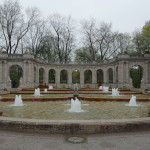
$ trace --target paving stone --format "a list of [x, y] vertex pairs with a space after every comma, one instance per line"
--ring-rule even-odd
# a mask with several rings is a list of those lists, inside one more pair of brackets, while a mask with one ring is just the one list
[[[136, 132], [124, 133], [104, 134], [99, 134], [81, 135], [81, 137], [83, 137], [87, 138], [87, 141], [84, 143], [70, 143], [66, 142], [65, 138], [69, 136], [67, 135], [63, 135], [47, 134], [41, 133], [43, 134], [34, 133], [16, 132], [8, 131], [4, 131], [0, 130], [0, 150], [126, 150], [130, 149], [135, 150], [150, 150], [150, 131], [144, 132]], [[79, 135], [68, 135], [71, 137], [80, 137]]]

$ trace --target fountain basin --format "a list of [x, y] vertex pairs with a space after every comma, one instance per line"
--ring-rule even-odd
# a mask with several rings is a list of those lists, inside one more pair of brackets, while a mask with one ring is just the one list
[[[115, 119], [122, 119], [137, 118], [148, 117], [150, 103], [148, 102], [139, 102], [139, 104], [143, 107], [127, 107], [125, 106], [126, 102], [99, 102], [81, 101], [81, 103], [82, 109], [78, 109], [76, 110], [82, 113], [70, 113], [66, 110], [69, 110], [71, 105], [67, 105], [70, 104], [70, 100], [68, 101], [58, 101], [52, 102], [54, 101], [44, 102], [24, 102], [24, 104], [28, 107], [10, 107], [11, 102], [1, 102], [1, 109], [3, 112], [3, 117], [25, 118], [31, 119], [35, 119], [56, 120], [94, 120]], [[86, 110], [83, 114], [81, 110]]]
[[[148, 116], [140, 118], [120, 119], [115, 119], [105, 118], [105, 120], [101, 118], [101, 119], [92, 118], [87, 117], [87, 119], [81, 119], [83, 118], [78, 119], [75, 114], [71, 113], [74, 117], [74, 121], [69, 118], [64, 120], [62, 120], [61, 114], [62, 110], [64, 112], [70, 107], [66, 107], [66, 109], [61, 109], [63, 108], [59, 107], [59, 114], [60, 118], [56, 118], [59, 120], [57, 120], [53, 118], [51, 120], [45, 119], [47, 118], [42, 117], [42, 119], [38, 118], [37, 120], [36, 116], [34, 119], [30, 118], [19, 118], [21, 117], [15, 118], [10, 116], [5, 117], [6, 112], [5, 111], [3, 117], [0, 117], [0, 125], [1, 129], [8, 130], [22, 131], [39, 132], [52, 133], [57, 134], [55, 133], [70, 134], [81, 134], [100, 133], [105, 133], [122, 132], [139, 131], [150, 130], [150, 119]], [[60, 100], [69, 103], [65, 100], [73, 98], [72, 97], [72, 95], [70, 95], [63, 97], [60, 95], [62, 97], [56, 97], [56, 93], [54, 97], [49, 97], [35, 98], [31, 97], [23, 96], [23, 100], [27, 106], [29, 106], [26, 101], [30, 101], [29, 103], [33, 104], [34, 106], [35, 102], [30, 102], [32, 101], [56, 101]], [[79, 99], [88, 100], [83, 102], [87, 103], [87, 101], [98, 101], [98, 103], [101, 101], [119, 101], [123, 102], [124, 101], [129, 102], [129, 98], [125, 98], [117, 97], [118, 98], [99, 97], [95, 96], [87, 97], [83, 95], [80, 95]], [[9, 97], [3, 97], [2, 101], [11, 101], [10, 103], [5, 102], [6, 105], [13, 102], [15, 98]], [[8, 113], [16, 112], [16, 115], [19, 111], [19, 109], [23, 112], [27, 107], [23, 107], [23, 109], [18, 108], [13, 108], [13, 111], [8, 111]], [[150, 102], [150, 101], [149, 97], [144, 97], [142, 98], [137, 98], [138, 103], [139, 102], [144, 101]], [[134, 110], [138, 108], [132, 108], [124, 106], [125, 107], [134, 111]], [[87, 111], [90, 115], [91, 110]], [[43, 114], [42, 110], [39, 114]], [[84, 115], [87, 113], [83, 113], [80, 115]], [[98, 113], [100, 117], [102, 113]], [[28, 113], [32, 116], [31, 112]], [[88, 109], [86, 108], [82, 108], [86, 110]], [[40, 105], [45, 102], [40, 103]], [[41, 106], [40, 109], [38, 110], [41, 110]], [[124, 103], [121, 104], [124, 105]], [[17, 109], [17, 111], [14, 110]], [[112, 109], [111, 108], [110, 113]], [[104, 111], [103, 114], [105, 114]], [[142, 108], [141, 106], [140, 109]], [[108, 116], [110, 115], [105, 115]]]

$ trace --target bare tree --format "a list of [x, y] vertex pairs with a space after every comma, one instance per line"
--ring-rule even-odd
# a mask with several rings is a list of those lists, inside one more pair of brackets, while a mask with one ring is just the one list
[[110, 57], [111, 55], [111, 45], [114, 40], [115, 35], [111, 30], [111, 24], [109, 24], [102, 22], [104, 23], [102, 23], [98, 26], [96, 30], [95, 35], [96, 48], [98, 49], [101, 59], [102, 60], [103, 60]]
[[37, 10], [35, 7], [34, 9], [32, 8], [26, 10], [26, 16], [23, 15], [21, 7], [18, 1], [16, 1], [6, 0], [0, 7], [0, 23], [1, 37], [0, 41], [1, 45], [0, 45], [2, 50], [6, 51], [9, 54], [16, 54], [14, 53], [18, 52], [18, 47], [20, 43], [22, 38], [23, 38], [34, 23], [37, 14]]
[[28, 51], [32, 52], [32, 55], [33, 53], [36, 58], [36, 55], [44, 49], [45, 44], [46, 40], [45, 41], [46, 33], [45, 22], [41, 20], [38, 20], [29, 30], [25, 37], [26, 47]]
[[83, 58], [87, 58], [85, 59], [89, 62], [96, 61], [101, 61], [109, 57], [111, 52], [110, 49], [114, 40], [114, 34], [111, 30], [111, 24], [103, 23], [102, 23], [99, 25], [96, 24], [96, 20], [92, 18], [89, 20], [85, 20], [82, 22], [82, 26], [83, 42], [84, 40], [82, 49], [79, 49], [76, 54], [77, 54], [76, 57], [77, 57], [76, 60], [80, 60], [79, 59], [83, 60]]
[[74, 38], [74, 29], [72, 25], [72, 21], [70, 17], [66, 18], [61, 16], [58, 14], [54, 14], [49, 17], [50, 27], [50, 31], [49, 31], [52, 41], [53, 41], [53, 45], [55, 53], [58, 57], [59, 62], [65, 62], [70, 61], [71, 57], [71, 53], [73, 50], [75, 41]]
[[112, 29], [112, 25], [109, 23], [105, 23], [103, 22], [98, 25], [94, 19], [89, 19], [91, 20], [85, 20], [82, 22], [82, 26], [83, 44], [82, 48], [78, 49], [76, 52], [76, 60], [79, 61], [84, 61], [88, 62], [97, 61], [97, 62], [102, 61], [106, 59], [109, 59], [115, 56], [120, 53], [124, 52], [124, 51], [128, 50], [130, 41], [131, 41], [129, 35], [116, 32], [113, 32]]
[[83, 40], [84, 42], [84, 47], [86, 47], [87, 51], [87, 53], [83, 47], [85, 54], [86, 52], [87, 58], [88, 56], [89, 61], [95, 61], [96, 59], [97, 49], [95, 47], [95, 36], [96, 24], [96, 20], [94, 18], [90, 18], [90, 20], [83, 20], [85, 21], [81, 22], [82, 26], [82, 29], [81, 30], [84, 36]]

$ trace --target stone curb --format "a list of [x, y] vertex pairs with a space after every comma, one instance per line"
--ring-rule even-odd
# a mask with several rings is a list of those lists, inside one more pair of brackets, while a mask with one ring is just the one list
[[0, 117], [0, 129], [3, 130], [19, 131], [28, 132], [36, 132], [56, 134], [90, 134], [107, 133], [111, 133], [128, 132], [145, 131], [150, 130], [150, 118], [147, 118], [130, 119], [102, 120], [49, 120], [29, 119], [11, 118], [7, 117]]

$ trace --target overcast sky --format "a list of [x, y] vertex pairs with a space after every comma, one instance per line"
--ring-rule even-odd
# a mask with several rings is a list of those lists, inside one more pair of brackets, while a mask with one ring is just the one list
[[21, 5], [25, 8], [34, 6], [39, 8], [44, 16], [55, 13], [58, 13], [64, 16], [66, 16], [71, 15], [73, 19], [79, 21], [83, 19], [87, 19], [91, 17], [93, 17], [97, 20], [99, 21], [103, 21], [108, 23], [112, 22], [113, 29], [114, 31], [127, 32], [131, 33], [136, 29], [142, 28], [146, 21], [150, 20], [150, 0], [20, 0]]

